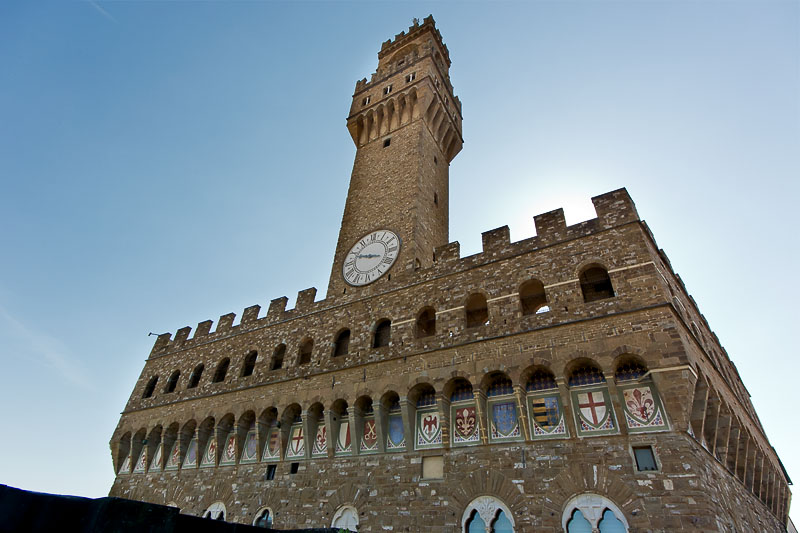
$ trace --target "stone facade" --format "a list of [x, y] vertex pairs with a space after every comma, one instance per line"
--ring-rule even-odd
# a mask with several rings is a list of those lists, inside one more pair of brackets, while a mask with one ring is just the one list
[[[458, 243], [447, 243], [448, 165], [462, 147], [460, 105], [448, 80], [449, 54], [431, 17], [384, 43], [372, 81], [358, 81], [347, 126], [358, 148], [326, 299], [315, 302], [316, 288], [299, 292], [295, 309], [286, 309], [287, 298], [274, 299], [263, 317], [259, 305], [245, 309], [239, 325], [232, 314], [198, 324], [158, 338], [110, 442], [116, 477], [110, 495], [181, 507], [183, 513], [202, 515], [216, 502], [223, 504], [227, 521], [251, 524], [267, 508], [275, 527], [324, 527], [352, 512], [360, 531], [462, 531], [482, 516], [505, 517], [516, 531], [566, 531], [577, 508], [594, 528], [608, 508], [629, 531], [785, 531], [790, 498], [788, 477], [768, 441], [737, 372], [623, 188], [594, 198], [597, 218], [567, 227], [561, 209], [535, 217], [537, 236], [512, 244], [507, 226], [483, 233], [483, 253], [460, 258]], [[400, 256], [385, 275], [365, 286], [351, 286], [341, 277], [345, 254], [365, 233], [390, 228], [403, 240]]]

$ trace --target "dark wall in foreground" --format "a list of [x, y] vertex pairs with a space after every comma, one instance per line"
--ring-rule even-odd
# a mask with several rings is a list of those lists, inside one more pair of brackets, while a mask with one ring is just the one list
[[[0, 532], [66, 532], [111, 533], [117, 532], [210, 533], [276, 532], [284, 531], [216, 521], [180, 514], [177, 508], [111, 497], [94, 499], [30, 492], [0, 484]], [[337, 533], [339, 529], [312, 529], [292, 530], [300, 533]]]

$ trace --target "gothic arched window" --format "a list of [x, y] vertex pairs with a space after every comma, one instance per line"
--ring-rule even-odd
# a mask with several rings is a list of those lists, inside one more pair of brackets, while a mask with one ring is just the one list
[[579, 277], [581, 288], [585, 302], [591, 302], [603, 299], [615, 297], [615, 295], [611, 281], [607, 271], [601, 266], [593, 265], [583, 271]]
[[273, 524], [273, 514], [271, 509], [267, 507], [260, 509], [256, 512], [256, 518], [254, 519], [253, 526], [264, 528], [271, 528]]
[[596, 494], [586, 493], [572, 498], [565, 507], [562, 517], [562, 526], [567, 533], [591, 533], [596, 530], [602, 533], [627, 533], [629, 527], [624, 515], [617, 505], [607, 498]]
[[207, 509], [203, 515], [203, 518], [207, 518], [207, 519], [224, 521], [226, 518], [226, 510], [225, 505], [221, 502], [215, 502]]
[[353, 532], [357, 532], [359, 523], [357, 510], [353, 506], [347, 505], [337, 509], [332, 520], [331, 527], [343, 529]]
[[462, 515], [462, 526], [461, 531], [465, 533], [514, 533], [514, 526], [513, 516], [508, 508], [503, 502], [496, 498], [489, 496], [482, 496], [473, 500], [467, 507]]

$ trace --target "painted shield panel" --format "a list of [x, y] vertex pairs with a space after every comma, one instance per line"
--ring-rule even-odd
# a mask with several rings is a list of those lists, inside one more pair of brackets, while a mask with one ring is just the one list
[[127, 473], [131, 472], [130, 471], [130, 466], [131, 462], [130, 455], [128, 455], [123, 462], [123, 463], [119, 471], [120, 474]]
[[668, 428], [659, 400], [652, 386], [648, 385], [644, 385], [622, 389], [622, 396], [626, 423], [631, 433], [656, 431]]
[[278, 459], [280, 454], [280, 431], [276, 428], [269, 428], [268, 434], [267, 443], [263, 450], [262, 461], [266, 461]]
[[146, 468], [146, 446], [141, 451], [138, 459], [134, 467], [133, 472], [136, 473], [144, 473]]
[[180, 466], [180, 451], [179, 442], [176, 440], [173, 445], [166, 465], [165, 469], [169, 470], [174, 469], [178, 469]]
[[226, 465], [235, 464], [236, 454], [236, 443], [235, 434], [232, 430], [228, 435], [225, 440], [225, 447], [222, 453], [222, 457], [220, 461], [220, 465]]
[[351, 441], [350, 426], [349, 421], [343, 421], [340, 423], [336, 447], [336, 452], [340, 453], [351, 452]]
[[491, 412], [492, 420], [491, 435], [493, 439], [517, 438], [520, 434], [516, 406], [515, 401], [507, 401], [505, 402], [496, 402], [491, 405]]
[[471, 442], [476, 442], [479, 438], [479, 434], [477, 430], [477, 419], [475, 405], [469, 406], [462, 406], [454, 408], [453, 440], [455, 444]]
[[547, 430], [554, 428], [560, 422], [561, 416], [557, 397], [552, 396], [550, 397], [543, 397], [537, 398], [532, 401], [533, 417], [536, 424]]
[[182, 466], [182, 468], [194, 467], [197, 466], [198, 444], [197, 439], [193, 438], [190, 442], [187, 450], [186, 457]]
[[363, 436], [360, 448], [361, 451], [372, 451], [377, 450], [377, 433], [375, 421], [374, 419], [365, 419], [364, 421]]
[[248, 433], [245, 440], [245, 445], [244, 445], [240, 462], [247, 463], [256, 462], [257, 460], [258, 443], [256, 431], [251, 429]]
[[302, 426], [299, 424], [291, 427], [290, 438], [287, 450], [287, 457], [290, 458], [303, 457], [305, 454], [304, 434]]
[[622, 391], [626, 409], [631, 416], [641, 424], [647, 424], [655, 414], [656, 410], [656, 405], [650, 387], [639, 387], [629, 389]]
[[317, 428], [317, 430], [312, 448], [312, 455], [327, 455], [327, 428], [324, 423], [320, 423]]
[[581, 393], [577, 394], [578, 400], [578, 405], [581, 416], [588, 424], [594, 427], [598, 427], [606, 419], [607, 411], [604, 395], [601, 391]]
[[149, 471], [161, 471], [161, 463], [162, 455], [163, 443], [160, 443], [156, 448], [156, 450], [153, 459], [150, 464]]
[[387, 449], [396, 449], [405, 447], [404, 430], [402, 415], [398, 414], [389, 416], [389, 433], [387, 441]]
[[423, 448], [441, 444], [441, 423], [438, 411], [417, 412], [417, 432], [416, 444], [417, 448]]
[[216, 465], [216, 458], [217, 446], [216, 439], [212, 437], [207, 445], [205, 453], [203, 455], [200, 466], [203, 467], [211, 467]]

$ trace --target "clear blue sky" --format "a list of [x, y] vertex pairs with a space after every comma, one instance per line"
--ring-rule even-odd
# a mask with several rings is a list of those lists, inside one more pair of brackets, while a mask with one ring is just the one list
[[324, 296], [355, 149], [344, 126], [355, 81], [374, 72], [380, 43], [432, 12], [451, 52], [453, 85], [463, 104], [465, 146], [451, 167], [451, 240], [461, 241], [463, 256], [480, 250], [480, 232], [508, 223], [515, 241], [533, 234], [533, 215], [563, 206], [570, 224], [593, 216], [589, 198], [624, 185], [740, 371], [770, 439], [794, 480], [800, 480], [793, 384], [800, 371], [795, 332], [800, 294], [796, 221], [800, 171], [800, 8], [798, 1], [754, 1], [372, 2], [7, 1], [0, 3], [0, 353], [4, 379], [0, 399], [4, 428], [0, 442], [0, 482], [32, 490], [94, 496], [106, 495], [114, 476], [107, 444], [154, 340], [147, 332], [169, 332], [284, 295], [315, 285]]

